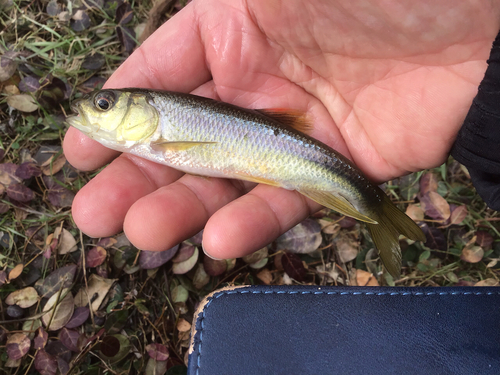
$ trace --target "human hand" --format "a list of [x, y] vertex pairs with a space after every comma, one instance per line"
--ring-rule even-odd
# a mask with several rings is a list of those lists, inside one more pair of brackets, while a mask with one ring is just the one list
[[[484, 73], [491, 45], [499, 28], [499, 6], [490, 9], [483, 3], [464, 1], [402, 3], [375, 1], [360, 2], [256, 1], [239, 2], [216, 0], [194, 1], [152, 35], [112, 76], [105, 86], [114, 88], [139, 87], [188, 92], [221, 100], [248, 108], [288, 108], [306, 112], [314, 127], [311, 135], [351, 158], [368, 177], [379, 182], [421, 169], [437, 166], [444, 161]], [[71, 128], [65, 137], [64, 148], [67, 160], [81, 170], [93, 170], [113, 160], [104, 170], [78, 193], [73, 203], [73, 216], [77, 225], [90, 236], [109, 236], [123, 229], [132, 243], [140, 249], [164, 250], [193, 235], [205, 226], [203, 245], [205, 251], [215, 258], [229, 258], [242, 256], [262, 247], [320, 207], [295, 192], [262, 185], [255, 186], [244, 182], [186, 175], [167, 167], [129, 155], [118, 155]]]

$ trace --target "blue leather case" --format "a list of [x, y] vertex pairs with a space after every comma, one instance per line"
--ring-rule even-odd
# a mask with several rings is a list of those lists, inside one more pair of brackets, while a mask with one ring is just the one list
[[500, 374], [500, 288], [422, 288], [253, 286], [218, 291], [206, 298], [195, 317], [188, 371], [190, 375], [283, 374], [454, 374]]

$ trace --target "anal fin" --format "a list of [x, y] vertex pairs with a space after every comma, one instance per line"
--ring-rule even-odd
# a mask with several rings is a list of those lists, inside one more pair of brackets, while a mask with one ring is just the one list
[[377, 221], [367, 216], [362, 214], [351, 205], [346, 199], [339, 195], [333, 194], [329, 192], [317, 190], [300, 190], [299, 192], [309, 198], [318, 203], [334, 210], [344, 215], [349, 216], [357, 220], [371, 224], [377, 224]]

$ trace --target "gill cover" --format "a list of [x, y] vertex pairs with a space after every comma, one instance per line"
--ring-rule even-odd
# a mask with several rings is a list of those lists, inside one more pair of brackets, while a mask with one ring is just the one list
[[81, 99], [73, 104], [74, 109], [79, 113], [78, 118], [74, 119], [70, 123], [87, 134], [91, 137], [97, 140], [113, 141], [117, 142], [140, 141], [152, 135], [158, 126], [159, 118], [157, 111], [150, 103], [150, 98], [148, 94], [144, 92], [139, 92], [115, 90], [101, 90], [86, 98]]

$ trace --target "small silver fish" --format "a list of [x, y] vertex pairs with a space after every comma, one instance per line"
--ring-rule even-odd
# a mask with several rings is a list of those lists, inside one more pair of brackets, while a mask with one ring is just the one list
[[143, 157], [188, 173], [207, 176], [240, 179], [295, 190], [315, 201], [342, 214], [366, 223], [386, 269], [396, 278], [400, 277], [401, 265], [401, 251], [398, 238], [400, 233], [413, 240], [425, 241], [425, 237], [418, 225], [396, 207], [380, 188], [369, 181], [352, 162], [331, 148], [303, 133], [307, 125], [300, 116], [281, 111], [244, 109], [230, 104], [188, 94], [138, 89], [122, 89], [118, 90], [101, 90], [74, 102], [72, 107], [79, 115], [67, 117], [68, 123], [109, 148]]

